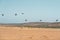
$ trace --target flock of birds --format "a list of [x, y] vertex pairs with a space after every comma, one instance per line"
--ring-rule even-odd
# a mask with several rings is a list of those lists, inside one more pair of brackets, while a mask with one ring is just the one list
[[[19, 14], [15, 13], [14, 15], [17, 16]], [[57, 22], [60, 20], [56, 19], [56, 23]], [[1, 14], [1, 16], [6, 16], [3, 14]], [[29, 20], [25, 19], [26, 22]], [[24, 15], [24, 13], [20, 13], [23, 15]], [[41, 19], [40, 22], [42, 21]]]
[[[18, 16], [18, 14], [16, 13], [13, 15]], [[3, 14], [1, 14], [1, 16], [6, 16]], [[20, 13], [23, 15], [24, 15], [24, 13]], [[27, 19], [24, 20], [27, 21]]]

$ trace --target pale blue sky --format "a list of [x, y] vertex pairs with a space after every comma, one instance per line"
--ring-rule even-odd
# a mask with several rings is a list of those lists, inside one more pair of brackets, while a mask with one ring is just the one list
[[[28, 19], [28, 22], [39, 22], [40, 18], [41, 19], [45, 22], [53, 22], [57, 19], [59, 19], [60, 21], [60, 0], [0, 0], [0, 14], [1, 14], [2, 14], [2, 13], [6, 15], [2, 17], [1, 15], [0, 16], [0, 23], [20, 23], [24, 22], [24, 19]], [[18, 16], [14, 16], [14, 13], [18, 13]], [[21, 15], [22, 11], [24, 14], [25, 15]]]

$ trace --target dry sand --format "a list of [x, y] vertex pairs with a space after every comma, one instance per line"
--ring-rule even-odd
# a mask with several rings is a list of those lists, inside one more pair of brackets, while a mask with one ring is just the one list
[[48, 28], [26, 28], [14, 27], [0, 27], [0, 40], [60, 40], [60, 29], [56, 29]]

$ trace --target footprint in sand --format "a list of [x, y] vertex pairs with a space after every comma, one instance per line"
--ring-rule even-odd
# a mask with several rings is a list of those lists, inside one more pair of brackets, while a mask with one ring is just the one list
[[44, 35], [40, 37], [40, 40], [49, 40], [49, 38], [45, 35]]

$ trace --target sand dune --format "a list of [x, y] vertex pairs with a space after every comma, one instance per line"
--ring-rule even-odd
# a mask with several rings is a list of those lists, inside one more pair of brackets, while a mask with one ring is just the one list
[[60, 40], [60, 29], [56, 29], [48, 28], [27, 28], [15, 27], [2, 27], [1, 25], [0, 30], [0, 40]]

